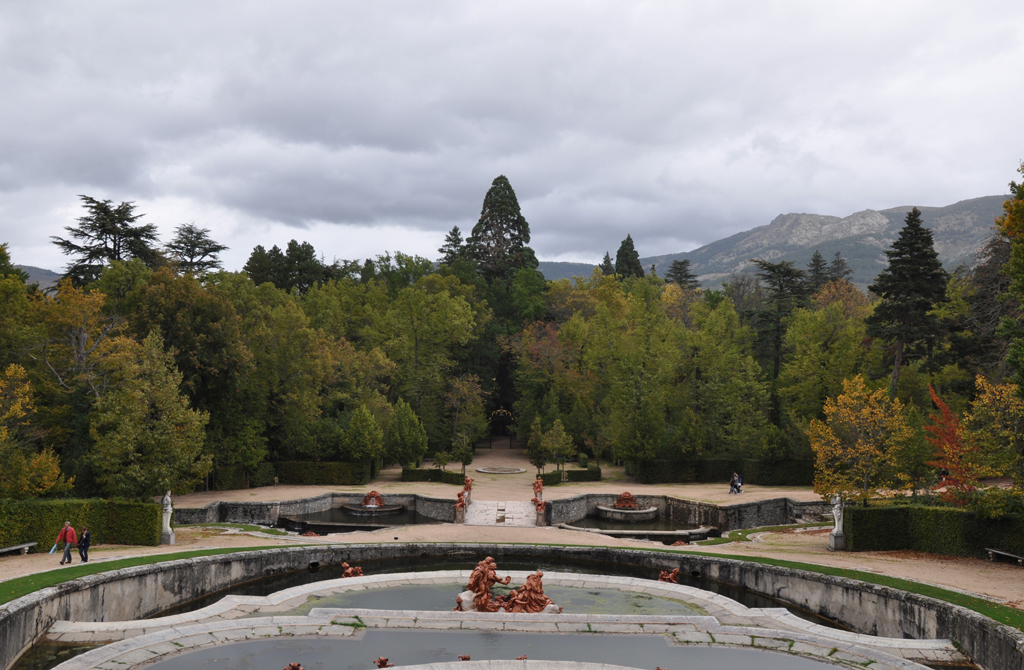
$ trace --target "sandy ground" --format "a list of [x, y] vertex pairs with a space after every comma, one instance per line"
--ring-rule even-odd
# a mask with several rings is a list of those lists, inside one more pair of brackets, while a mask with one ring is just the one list
[[[1024, 610], [1024, 571], [1017, 565], [964, 558], [945, 557], [909, 552], [828, 552], [827, 547], [828, 528], [817, 531], [753, 534], [754, 541], [701, 547], [689, 546], [679, 549], [735, 556], [759, 556], [867, 571], [921, 581], [989, 597]], [[94, 546], [90, 560], [97, 562], [119, 558], [212, 548], [287, 545], [310, 542], [323, 543], [430, 542], [455, 541], [593, 545], [638, 548], [667, 548], [659, 543], [551, 528], [470, 527], [442, 524], [402, 526], [370, 532], [345, 533], [321, 538], [276, 537], [264, 534], [243, 534], [233, 530], [178, 528], [176, 545], [156, 547]], [[742, 496], [729, 496], [727, 484], [640, 485], [626, 479], [620, 468], [604, 468], [605, 481], [558, 485], [545, 490], [545, 497], [552, 499], [588, 492], [619, 492], [669, 494], [689, 499], [723, 503], [786, 496], [801, 500], [814, 500], [818, 497], [808, 488], [746, 486]], [[400, 483], [398, 470], [389, 470], [369, 486], [356, 488], [283, 486], [240, 491], [196, 493], [174, 499], [177, 507], [198, 507], [217, 500], [271, 501], [303, 498], [334, 491], [413, 492], [453, 498], [459, 487], [430, 483]], [[528, 500], [532, 495], [533, 469], [518, 450], [480, 450], [471, 469], [488, 465], [519, 465], [528, 471], [519, 475], [489, 475], [473, 472], [475, 500]], [[58, 568], [60, 555], [0, 556], [0, 580]]]

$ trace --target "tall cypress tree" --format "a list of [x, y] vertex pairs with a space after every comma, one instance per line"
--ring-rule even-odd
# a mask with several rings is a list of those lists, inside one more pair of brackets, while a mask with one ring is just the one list
[[899, 237], [886, 253], [890, 263], [869, 287], [870, 291], [881, 298], [874, 311], [867, 319], [867, 334], [893, 344], [894, 361], [889, 393], [892, 398], [896, 395], [901, 367], [905, 357], [919, 356], [932, 348], [940, 332], [939, 320], [929, 313], [938, 304], [946, 301], [946, 288], [948, 277], [942, 266], [934, 247], [932, 232], [922, 225], [921, 212], [915, 207], [907, 216]]
[[853, 270], [849, 266], [845, 258], [837, 250], [829, 266], [828, 274], [829, 281], [834, 281], [843, 279], [847, 279], [853, 274]]
[[690, 259], [684, 259], [682, 260], [673, 260], [666, 276], [666, 280], [675, 283], [684, 288], [698, 288], [700, 285], [696, 275], [690, 270]]
[[817, 293], [830, 279], [828, 265], [820, 252], [816, 249], [808, 266], [807, 273], [808, 286], [811, 293]]
[[460, 230], [458, 226], [454, 226], [452, 230], [446, 235], [443, 245], [438, 251], [442, 255], [438, 262], [440, 265], [451, 265], [465, 256], [465, 248]]
[[643, 278], [645, 274], [633, 242], [630, 235], [628, 233], [627, 236], [622, 242], [617, 252], [615, 263], [615, 273], [623, 277], [636, 277]]
[[505, 175], [499, 175], [493, 182], [484, 199], [480, 217], [466, 243], [469, 256], [477, 262], [481, 275], [490, 282], [499, 279], [509, 285], [516, 271], [524, 268], [537, 269], [538, 263], [534, 251], [528, 246], [530, 239], [530, 226], [522, 215], [516, 195]]
[[611, 275], [615, 274], [615, 267], [608, 252], [607, 251], [602, 262], [598, 267], [601, 271], [603, 275]]

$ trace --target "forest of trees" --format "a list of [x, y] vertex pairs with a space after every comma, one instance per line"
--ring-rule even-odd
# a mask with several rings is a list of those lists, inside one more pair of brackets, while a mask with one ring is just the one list
[[291, 241], [285, 248], [256, 246], [242, 272], [220, 270], [221, 246], [195, 225], [182, 226], [164, 247], [132, 205], [83, 197], [84, 215], [56, 242], [69, 257], [65, 280], [48, 292], [28, 285], [3, 246], [0, 257], [0, 497], [76, 494], [132, 497], [204, 487], [229, 468], [251, 478], [264, 464], [288, 461], [373, 461], [407, 465], [438, 452], [442, 461], [488, 433], [491, 413], [511, 411], [514, 430], [526, 438], [537, 465], [581, 453], [638, 466], [644, 462], [741, 457], [771, 463], [817, 459], [819, 491], [859, 495], [884, 487], [919, 488], [944, 476], [968, 489], [982, 475], [1009, 475], [1024, 484], [1024, 412], [1018, 386], [1024, 366], [1020, 303], [1024, 290], [1024, 188], [1015, 184], [1004, 216], [974, 264], [947, 273], [938, 261], [929, 232], [914, 209], [869, 295], [852, 286], [844, 258], [815, 255], [808, 267], [752, 258], [756, 271], [732, 276], [720, 289], [703, 290], [685, 261], [644, 272], [630, 236], [587, 277], [547, 283], [538, 271], [527, 224], [508, 179], [500, 176], [486, 193], [478, 222], [466, 238], [457, 227], [448, 234], [436, 260], [396, 253], [358, 261], [324, 259], [310, 244]]

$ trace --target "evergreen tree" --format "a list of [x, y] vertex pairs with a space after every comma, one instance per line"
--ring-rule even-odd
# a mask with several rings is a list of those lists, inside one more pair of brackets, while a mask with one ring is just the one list
[[608, 252], [607, 251], [602, 262], [598, 267], [604, 276], [611, 275], [615, 274], [615, 267]]
[[384, 443], [384, 435], [379, 425], [365, 405], [361, 405], [353, 412], [348, 426], [344, 434], [343, 443], [347, 458], [353, 460], [376, 459], [383, 455]]
[[427, 434], [422, 424], [409, 404], [400, 398], [395, 405], [394, 418], [387, 436], [388, 447], [387, 452], [387, 461], [396, 462], [404, 466], [417, 463], [427, 451]]
[[918, 356], [931, 349], [940, 332], [938, 320], [931, 312], [936, 305], [946, 301], [947, 274], [943, 269], [934, 248], [932, 232], [922, 226], [921, 212], [915, 207], [907, 216], [899, 237], [886, 253], [890, 263], [869, 287], [870, 291], [881, 298], [874, 311], [867, 319], [868, 334], [894, 344], [893, 370], [889, 390], [890, 397], [896, 396], [901, 367], [905, 357]]
[[7, 249], [7, 242], [0, 245], [0, 278], [7, 276], [12, 276], [21, 283], [27, 283], [29, 278], [29, 274], [11, 264], [11, 259]]
[[184, 224], [176, 228], [175, 237], [165, 248], [169, 257], [175, 262], [182, 273], [197, 276], [221, 268], [219, 253], [228, 249], [225, 245], [220, 244], [210, 238], [208, 229], [200, 228], [192, 224]]
[[834, 281], [844, 279], [848, 279], [853, 274], [853, 270], [849, 267], [845, 258], [837, 251], [834, 255], [833, 259], [830, 263], [828, 273], [829, 281]]
[[636, 277], [643, 278], [645, 274], [639, 258], [638, 252], [634, 249], [634, 244], [629, 233], [621, 244], [617, 252], [615, 263], [615, 273], [623, 277]]
[[666, 276], [667, 281], [675, 283], [681, 287], [695, 289], [700, 287], [700, 283], [694, 273], [690, 270], [690, 259], [684, 259], [680, 260], [673, 260]]
[[808, 287], [810, 294], [815, 294], [827, 283], [832, 279], [829, 270], [828, 265], [819, 251], [816, 249], [808, 266], [807, 275]]
[[81, 286], [97, 280], [105, 266], [114, 261], [125, 261], [138, 258], [151, 268], [159, 264], [161, 256], [154, 246], [157, 241], [157, 227], [152, 224], [134, 225], [144, 216], [136, 212], [136, 205], [132, 202], [123, 202], [116, 206], [109, 200], [100, 201], [88, 196], [80, 196], [87, 213], [78, 219], [78, 226], [65, 226], [71, 237], [81, 243], [55, 236], [50, 237], [64, 254], [72, 257], [64, 276], [71, 279], [75, 286]]
[[257, 286], [267, 283], [277, 286], [282, 280], [282, 273], [284, 261], [282, 252], [275, 244], [269, 252], [261, 245], [257, 245], [253, 250], [243, 269]]
[[750, 259], [758, 268], [758, 275], [766, 290], [766, 299], [763, 306], [754, 316], [754, 324], [757, 334], [760, 353], [771, 382], [771, 419], [776, 426], [781, 423], [781, 411], [777, 383], [781, 369], [784, 344], [789, 317], [795, 309], [804, 305], [808, 295], [808, 286], [806, 273], [796, 268], [791, 260], [775, 263], [754, 259]]
[[453, 229], [446, 235], [443, 246], [438, 250], [441, 255], [438, 263], [442, 265], [452, 266], [457, 260], [465, 259], [466, 251], [461, 232], [458, 226], [454, 226]]
[[290, 292], [295, 289], [304, 294], [314, 285], [342, 275], [354, 273], [354, 266], [347, 264], [343, 267], [336, 261], [331, 265], [325, 264], [317, 255], [313, 246], [307, 242], [300, 243], [292, 239], [283, 253], [276, 245], [268, 252], [259, 244], [253, 251], [243, 269], [257, 286], [269, 282], [277, 288]]
[[521, 213], [516, 195], [507, 178], [502, 174], [494, 180], [484, 199], [480, 217], [466, 243], [469, 256], [478, 263], [480, 274], [490, 282], [499, 279], [506, 284], [510, 284], [515, 271], [523, 268], [536, 269], [538, 262], [533, 251], [528, 245], [530, 241], [530, 227]]

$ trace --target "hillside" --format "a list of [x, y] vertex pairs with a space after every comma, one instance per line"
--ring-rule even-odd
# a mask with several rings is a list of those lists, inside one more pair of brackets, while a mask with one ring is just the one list
[[15, 265], [14, 267], [23, 271], [29, 275], [28, 284], [37, 283], [41, 289], [46, 289], [56, 284], [61, 276], [59, 273], [49, 270], [32, 266], [22, 265]]
[[[665, 274], [672, 260], [690, 259], [692, 268], [706, 286], [717, 286], [733, 272], [742, 272], [749, 267], [751, 258], [777, 261], [794, 260], [798, 267], [805, 268], [816, 248], [829, 260], [837, 251], [843, 254], [854, 271], [853, 282], [862, 286], [871, 283], [886, 263], [884, 252], [896, 238], [911, 205], [877, 211], [866, 210], [842, 217], [813, 214], [781, 214], [770, 223], [709, 244], [692, 251], [641, 258], [645, 269], [654, 263], [659, 274]], [[934, 232], [936, 247], [945, 266], [951, 269], [962, 263], [971, 263], [974, 254], [991, 232], [994, 218], [1002, 214], [1002, 204], [1007, 196], [988, 196], [963, 201], [944, 207], [919, 207], [924, 224]], [[589, 276], [594, 266], [574, 263], [542, 263], [540, 269], [549, 280], [581, 273]]]

